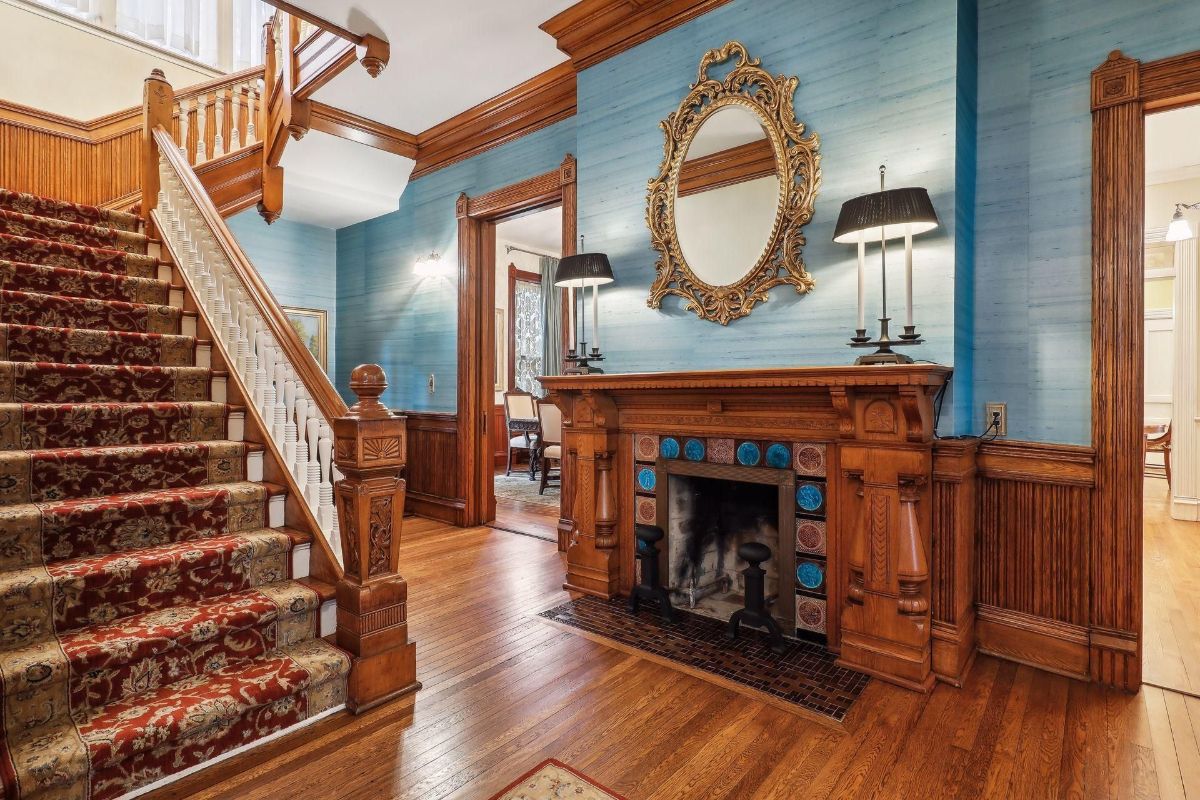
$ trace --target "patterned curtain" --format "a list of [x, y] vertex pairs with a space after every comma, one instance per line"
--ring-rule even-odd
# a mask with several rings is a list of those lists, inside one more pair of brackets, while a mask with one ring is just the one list
[[561, 375], [561, 352], [562, 326], [561, 289], [554, 286], [554, 276], [560, 259], [550, 257], [543, 257], [539, 260], [542, 280], [543, 355], [542, 360], [543, 375]]
[[542, 284], [519, 279], [515, 284], [511, 312], [514, 326], [514, 375], [516, 388], [535, 394], [540, 394], [540, 384], [535, 378], [542, 373], [543, 345], [544, 333], [542, 311]]

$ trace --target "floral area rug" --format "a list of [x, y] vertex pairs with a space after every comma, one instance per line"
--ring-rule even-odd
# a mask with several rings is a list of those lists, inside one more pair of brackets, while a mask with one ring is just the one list
[[572, 768], [554, 759], [547, 759], [498, 793], [492, 796], [489, 800], [561, 800], [566, 797], [575, 800], [627, 800], [621, 796], [601, 786]]
[[515, 471], [510, 477], [498, 473], [494, 479], [494, 488], [497, 499], [503, 499], [533, 505], [557, 509], [560, 504], [559, 486], [555, 485], [548, 486], [543, 494], [539, 494], [540, 476], [538, 480], [530, 481], [527, 472], [523, 470], [519, 472]]

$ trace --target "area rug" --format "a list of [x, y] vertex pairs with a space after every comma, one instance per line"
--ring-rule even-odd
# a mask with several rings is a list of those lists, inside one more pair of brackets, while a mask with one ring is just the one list
[[623, 599], [607, 601], [584, 596], [543, 612], [539, 616], [559, 624], [679, 666], [685, 671], [703, 679], [711, 675], [714, 681], [733, 688], [744, 687], [803, 711], [841, 723], [869, 682], [867, 675], [836, 665], [834, 656], [818, 644], [789, 640], [785, 651], [779, 655], [771, 650], [764, 634], [743, 626], [741, 638], [730, 643], [725, 637], [726, 624], [719, 620], [678, 609], [679, 621], [666, 625], [651, 607], [632, 615]]
[[495, 475], [494, 482], [494, 488], [496, 499], [504, 499], [526, 504], [558, 509], [560, 504], [559, 486], [552, 485], [547, 487], [544, 494], [538, 494], [539, 480], [529, 481], [528, 472], [515, 472], [510, 476], [499, 474]]
[[559, 800], [566, 797], [575, 800], [626, 800], [621, 796], [599, 785], [581, 773], [554, 759], [547, 759], [488, 800]]

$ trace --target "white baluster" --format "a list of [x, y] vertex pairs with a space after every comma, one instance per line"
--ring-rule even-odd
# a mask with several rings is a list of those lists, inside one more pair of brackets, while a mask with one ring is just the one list
[[276, 400], [273, 412], [273, 418], [272, 437], [282, 451], [284, 443], [284, 430], [286, 423], [287, 410], [285, 404], [285, 397], [281, 395], [286, 392], [286, 369], [282, 361], [276, 362], [273, 380], [276, 392]]
[[197, 118], [196, 129], [196, 157], [193, 163], [200, 164], [207, 160], [205, 147], [206, 129], [206, 113], [207, 107], [204, 95], [198, 95], [196, 99]]
[[306, 469], [306, 475], [305, 496], [312, 510], [316, 512], [319, 506], [319, 491], [321, 476], [319, 459], [319, 440], [320, 420], [315, 415], [306, 421], [306, 429], [309, 460]]
[[179, 123], [180, 136], [179, 149], [185, 160], [189, 160], [189, 150], [187, 146], [190, 118], [188, 107], [188, 101], [185, 99], [179, 102], [180, 116], [180, 125]]
[[296, 447], [298, 442], [297, 429], [294, 419], [297, 398], [296, 393], [296, 382], [289, 378], [285, 378], [284, 389], [285, 421], [283, 445], [283, 452], [285, 467], [288, 471], [294, 473], [296, 462]]
[[231, 125], [229, 148], [231, 153], [242, 148], [242, 136], [240, 128], [242, 123], [241, 117], [242, 113], [241, 108], [242, 91], [243, 85], [238, 85], [233, 88], [232, 100]]
[[255, 101], [257, 94], [257, 80], [250, 82], [247, 97], [247, 116], [246, 137], [245, 142], [246, 146], [254, 144], [256, 140], [255, 105]]
[[213, 158], [219, 157], [225, 153], [223, 130], [225, 113], [225, 109], [227, 98], [227, 91], [223, 89], [219, 89], [214, 93], [215, 107], [215, 131], [213, 151]]
[[[321, 525], [335, 558], [339, 565], [343, 565], [342, 550], [340, 542], [340, 531], [336, 506], [332, 503], [332, 489], [330, 489], [330, 496], [328, 516], [328, 526]], [[323, 518], [319, 515], [319, 521]]]

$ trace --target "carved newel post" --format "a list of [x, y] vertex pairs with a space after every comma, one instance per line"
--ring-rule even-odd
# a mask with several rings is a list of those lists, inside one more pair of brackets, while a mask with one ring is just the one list
[[335, 491], [343, 552], [344, 576], [337, 584], [337, 645], [353, 654], [348, 703], [352, 711], [361, 711], [420, 687], [415, 675], [415, 644], [407, 638], [406, 583], [399, 573], [399, 547], [405, 496], [406, 418], [389, 411], [378, 399], [388, 385], [381, 366], [370, 364], [357, 366], [351, 374], [350, 385], [358, 399], [345, 416], [334, 420], [335, 464], [345, 477], [336, 484]]

